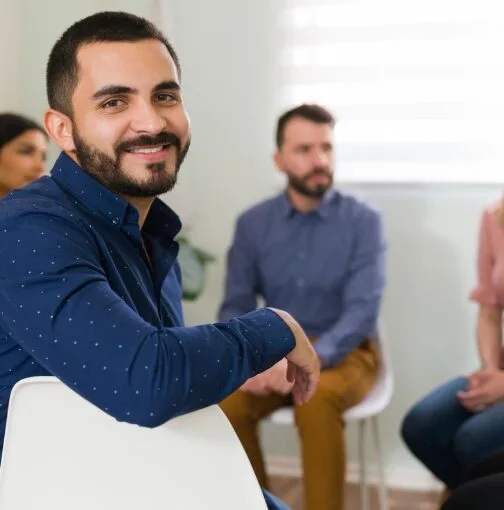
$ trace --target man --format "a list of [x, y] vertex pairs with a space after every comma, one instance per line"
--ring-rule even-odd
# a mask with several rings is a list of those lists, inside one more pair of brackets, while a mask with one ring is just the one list
[[[283, 114], [278, 122], [274, 160], [278, 170], [286, 175], [288, 182], [285, 192], [246, 211], [238, 219], [233, 243], [229, 251], [225, 297], [219, 314], [222, 321], [255, 309], [257, 295], [263, 297], [268, 306], [277, 306], [293, 314], [311, 338], [323, 369], [319, 386], [313, 399], [303, 407], [293, 407], [302, 444], [306, 508], [310, 510], [342, 509], [343, 503], [345, 454], [343, 412], [363, 399], [374, 383], [378, 367], [378, 355], [373, 340], [384, 283], [384, 267], [385, 245], [380, 217], [372, 208], [332, 188], [334, 168], [333, 129], [335, 121], [328, 111], [318, 105], [302, 105]], [[282, 360], [270, 369], [249, 380], [221, 405], [242, 441], [261, 484], [267, 487], [267, 479], [256, 431], [258, 421], [278, 408], [289, 404], [292, 385], [286, 376], [286, 363]]]
[[180, 228], [179, 218], [155, 196], [172, 189], [190, 142], [189, 119], [182, 100], [179, 63], [172, 46], [152, 24], [140, 18], [117, 11], [95, 14], [71, 26], [54, 45], [47, 66], [47, 89], [50, 108], [44, 118], [46, 130], [62, 151], [50, 175], [7, 197], [0, 204], [0, 437], [3, 441], [7, 405], [11, 387], [23, 377], [52, 374], [115, 419], [149, 427], [157, 426], [176, 416], [219, 402], [248, 379], [286, 357], [297, 400], [301, 404], [310, 398], [318, 381], [319, 362], [300, 326], [287, 312], [265, 309], [219, 324], [185, 328], [182, 321], [180, 273], [176, 260], [178, 247], [174, 239]]

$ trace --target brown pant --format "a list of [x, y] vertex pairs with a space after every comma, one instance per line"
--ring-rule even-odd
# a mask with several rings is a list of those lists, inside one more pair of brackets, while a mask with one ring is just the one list
[[[342, 510], [345, 478], [346, 456], [343, 415], [344, 411], [360, 402], [366, 395], [374, 383], [378, 369], [379, 359], [376, 348], [372, 342], [366, 340], [361, 346], [350, 353], [340, 365], [322, 372], [319, 386], [313, 398], [306, 404], [294, 407], [295, 420], [302, 446], [305, 498], [305, 510]], [[257, 396], [238, 390], [224, 400], [220, 405], [236, 431], [248, 456], [260, 484], [264, 488], [268, 488], [268, 481], [258, 437], [257, 426], [259, 421], [276, 410], [288, 404], [290, 397], [281, 395]]]

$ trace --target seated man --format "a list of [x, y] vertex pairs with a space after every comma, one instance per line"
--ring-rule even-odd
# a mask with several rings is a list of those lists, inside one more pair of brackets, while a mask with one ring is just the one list
[[[155, 428], [171, 418], [221, 401], [249, 378], [265, 370], [286, 356], [290, 365], [295, 400], [301, 404], [311, 397], [318, 382], [319, 368], [318, 358], [300, 326], [286, 311], [262, 309], [224, 323], [187, 328], [183, 325], [178, 247], [174, 239], [181, 226], [177, 215], [156, 196], [172, 189], [190, 142], [190, 124], [181, 93], [179, 61], [172, 47], [159, 30], [146, 20], [122, 12], [100, 12], [72, 25], [54, 45], [47, 67], [47, 89], [50, 108], [45, 115], [45, 126], [53, 141], [63, 150], [50, 174], [0, 200], [0, 454], [5, 430], [7, 408], [11, 389], [20, 380], [29, 376], [54, 375], [86, 399], [118, 420]], [[280, 502], [268, 497], [269, 508], [285, 508]]]
[[[221, 321], [254, 310], [258, 294], [264, 298], [268, 306], [278, 306], [294, 314], [313, 342], [323, 370], [316, 394], [307, 405], [293, 407], [302, 445], [306, 510], [342, 509], [345, 470], [344, 411], [364, 399], [375, 381], [379, 361], [374, 339], [384, 283], [385, 244], [380, 215], [368, 206], [332, 188], [334, 167], [333, 130], [335, 121], [328, 111], [318, 105], [302, 105], [287, 112], [279, 118], [276, 137], [277, 149], [274, 158], [277, 168], [288, 177], [288, 186], [284, 192], [249, 209], [239, 217], [233, 242], [228, 255], [226, 294], [219, 313]], [[256, 430], [258, 421], [275, 410], [290, 403], [291, 384], [286, 378], [287, 362], [281, 361], [269, 370], [251, 379], [220, 405], [232, 423], [248, 454], [261, 486], [268, 486]]]

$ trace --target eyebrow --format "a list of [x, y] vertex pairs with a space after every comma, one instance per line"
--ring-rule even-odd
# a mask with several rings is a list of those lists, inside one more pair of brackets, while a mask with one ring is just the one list
[[171, 80], [167, 80], [159, 83], [153, 88], [152, 92], [158, 92], [164, 90], [174, 90], [179, 91], [180, 89], [180, 85], [175, 81]]
[[98, 91], [93, 94], [92, 99], [96, 100], [106, 96], [121, 94], [134, 94], [138, 92], [138, 90], [130, 87], [125, 86], [113, 85], [108, 85], [98, 90]]
[[[126, 86], [116, 85], [108, 85], [103, 87], [93, 94], [92, 99], [97, 100], [104, 97], [109, 96], [121, 94], [134, 94], [138, 93], [138, 89]], [[172, 80], [169, 80], [158, 83], [152, 90], [152, 92], [158, 92], [162, 90], [180, 90], [180, 86], [177, 82]]]

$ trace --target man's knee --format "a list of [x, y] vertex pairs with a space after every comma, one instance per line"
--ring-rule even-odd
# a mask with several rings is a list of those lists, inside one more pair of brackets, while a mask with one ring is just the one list
[[247, 402], [246, 395], [242, 392], [236, 391], [221, 402], [219, 405], [228, 419], [233, 425], [252, 421], [252, 415], [250, 407]]
[[321, 429], [328, 426], [333, 428], [343, 424], [343, 414], [345, 409], [344, 400], [341, 396], [334, 392], [327, 391], [322, 389], [318, 389], [310, 401], [302, 405], [295, 408], [295, 415], [296, 425], [301, 429], [305, 428], [310, 429]]

